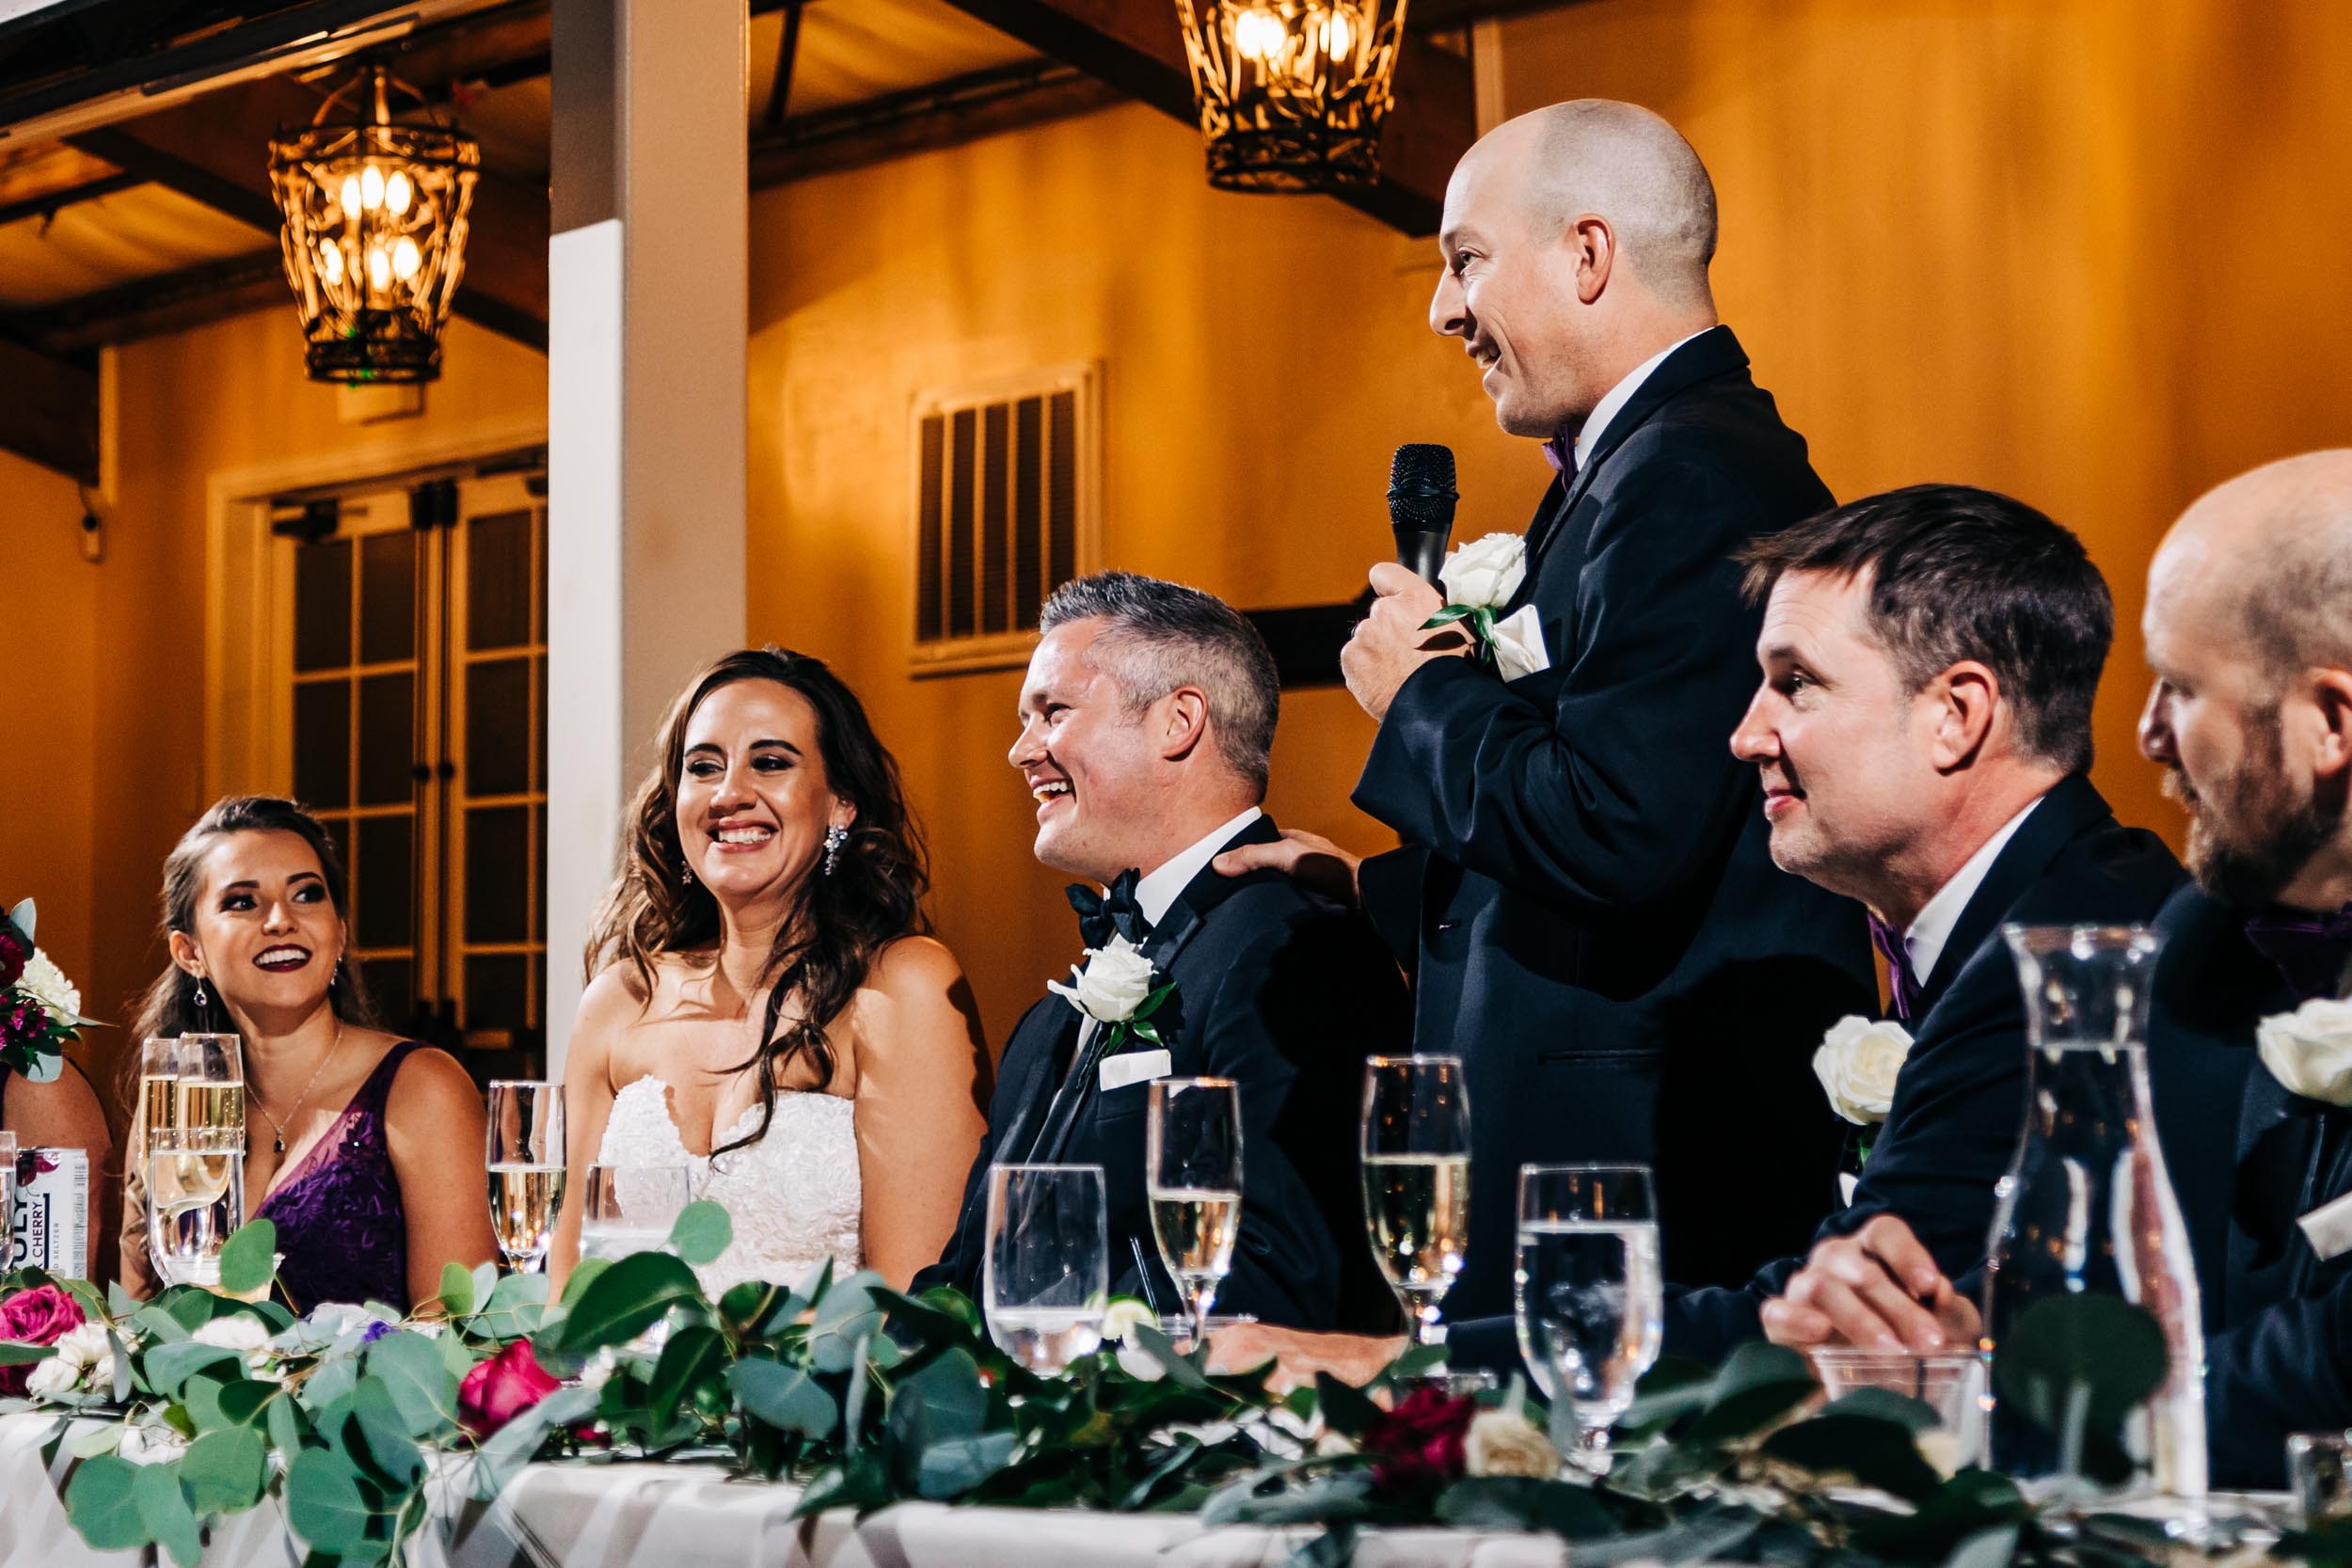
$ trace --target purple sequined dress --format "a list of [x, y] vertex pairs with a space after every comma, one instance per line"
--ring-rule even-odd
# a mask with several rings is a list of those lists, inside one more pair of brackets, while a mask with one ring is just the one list
[[382, 1302], [405, 1311], [410, 1306], [405, 1211], [387, 1140], [384, 1111], [400, 1064], [421, 1044], [405, 1040], [392, 1048], [358, 1088], [333, 1128], [306, 1152], [250, 1217], [269, 1217], [276, 1224], [280, 1278], [295, 1310], [306, 1312], [321, 1303]]

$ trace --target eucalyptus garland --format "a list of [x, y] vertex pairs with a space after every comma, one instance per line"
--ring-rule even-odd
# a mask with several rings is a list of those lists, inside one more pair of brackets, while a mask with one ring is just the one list
[[[749, 1282], [709, 1299], [693, 1274], [732, 1239], [724, 1211], [700, 1202], [684, 1212], [664, 1249], [580, 1265], [551, 1305], [542, 1276], [450, 1267], [425, 1312], [329, 1306], [302, 1318], [268, 1298], [276, 1236], [267, 1220], [241, 1227], [223, 1251], [221, 1291], [176, 1286], [145, 1304], [29, 1270], [0, 1278], [0, 1415], [36, 1409], [58, 1417], [47, 1455], [75, 1458], [62, 1498], [73, 1527], [95, 1549], [159, 1548], [183, 1568], [198, 1562], [208, 1525], [276, 1496], [317, 1564], [385, 1562], [458, 1497], [490, 1500], [534, 1459], [693, 1461], [803, 1486], [797, 1513], [878, 1510], [913, 1497], [961, 1505], [1199, 1513], [1204, 1523], [1299, 1527], [1294, 1561], [1319, 1568], [1344, 1562], [1363, 1528], [1430, 1525], [1556, 1533], [1580, 1565], [1740, 1561], [1822, 1568], [1954, 1562], [1962, 1568], [2178, 1568], [2182, 1549], [2154, 1524], [2110, 1511], [2086, 1481], [2032, 1490], [1984, 1469], [1940, 1473], [1915, 1440], [1934, 1420], [1925, 1405], [1870, 1389], [1825, 1404], [1801, 1355], [1769, 1345], [1745, 1346], [1718, 1369], [1661, 1362], [1617, 1429], [1621, 1459], [1605, 1480], [1561, 1480], [1559, 1454], [1522, 1388], [1456, 1400], [1424, 1378], [1429, 1352], [1410, 1352], [1368, 1390], [1329, 1380], [1275, 1396], [1266, 1374], [1214, 1375], [1143, 1321], [1057, 1377], [1029, 1373], [993, 1346], [971, 1302], [952, 1291], [897, 1294], [871, 1273], [818, 1275], [799, 1290]], [[2126, 1409], [2163, 1375], [2162, 1338], [2137, 1308], [2099, 1297], [2045, 1303], [2016, 1333], [2001, 1395], [2026, 1407]], [[2352, 1538], [2291, 1534], [2278, 1551], [2352, 1563]], [[2242, 1549], [2244, 1531], [2223, 1520], [2208, 1543], [2215, 1555]]]

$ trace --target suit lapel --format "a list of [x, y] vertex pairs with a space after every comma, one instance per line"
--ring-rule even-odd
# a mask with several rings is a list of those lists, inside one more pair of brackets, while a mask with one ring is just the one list
[[1053, 1069], [1065, 1039], [1078, 1029], [1082, 1017], [1060, 997], [1050, 993], [1026, 1014], [1009, 1043], [1002, 1069], [1008, 1081], [1016, 1085], [1008, 1126], [997, 1135], [993, 1159], [997, 1163], [1027, 1163], [1055, 1089]]
[[1925, 1017], [1983, 942], [1992, 938], [2010, 910], [2074, 840], [2112, 817], [2110, 808], [2085, 776], [2072, 774], [2049, 789], [2001, 851], [1957, 919], [1931, 974], [1924, 977], [1916, 1017]]

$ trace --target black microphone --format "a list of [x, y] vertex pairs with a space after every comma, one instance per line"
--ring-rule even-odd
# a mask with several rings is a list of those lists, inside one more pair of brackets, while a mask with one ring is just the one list
[[1436, 587], [1447, 547], [1457, 497], [1454, 453], [1441, 444], [1409, 443], [1397, 447], [1392, 461], [1391, 484], [1387, 495], [1399, 562]]

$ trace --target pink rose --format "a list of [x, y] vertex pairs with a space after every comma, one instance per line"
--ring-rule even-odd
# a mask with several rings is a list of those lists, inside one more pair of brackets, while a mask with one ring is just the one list
[[459, 1423], [477, 1440], [485, 1439], [559, 1387], [559, 1383], [537, 1363], [530, 1339], [516, 1339], [492, 1359], [478, 1364], [463, 1377], [459, 1392]]
[[[85, 1322], [85, 1313], [73, 1297], [54, 1284], [47, 1284], [20, 1292], [0, 1303], [0, 1341], [49, 1346]], [[0, 1395], [23, 1396], [31, 1370], [29, 1366], [0, 1367]]]

